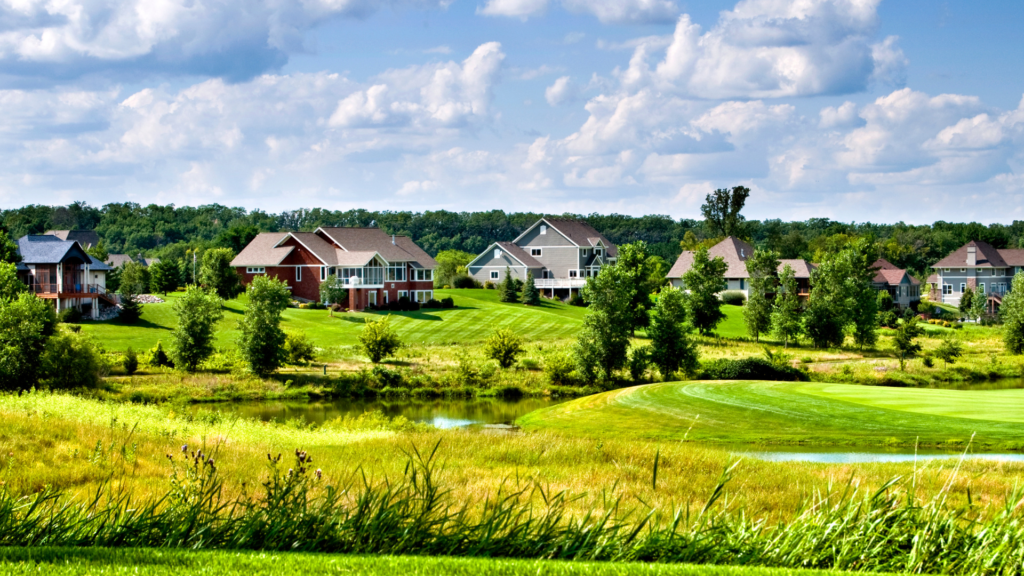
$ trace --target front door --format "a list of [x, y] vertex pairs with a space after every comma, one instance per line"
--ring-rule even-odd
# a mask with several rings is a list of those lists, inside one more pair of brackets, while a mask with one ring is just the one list
[[375, 291], [371, 291], [367, 293], [368, 299], [368, 305], [371, 306], [376, 306], [377, 304], [377, 292]]

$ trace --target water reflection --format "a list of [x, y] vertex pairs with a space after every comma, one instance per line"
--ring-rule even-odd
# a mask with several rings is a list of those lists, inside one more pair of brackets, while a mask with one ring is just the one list
[[[918, 453], [868, 452], [812, 452], [790, 451], [748, 451], [733, 453], [738, 456], [749, 457], [772, 462], [803, 462], [833, 464], [870, 463], [907, 462], [941, 459], [959, 459], [963, 453], [937, 452]], [[980, 453], [966, 455], [970, 459], [976, 459], [1013, 462], [1024, 462], [1024, 454], [1018, 453]]]
[[[484, 399], [462, 400], [379, 400], [345, 399], [320, 402], [299, 402], [295, 401], [234, 403], [216, 406], [215, 410], [261, 420], [282, 422], [295, 419], [318, 424], [348, 415], [356, 416], [369, 411], [380, 411], [390, 417], [403, 416], [413, 421], [426, 423], [442, 429], [491, 424], [511, 424], [519, 417], [537, 409], [556, 404], [562, 401], [542, 398], [527, 398], [518, 400]], [[193, 408], [197, 410], [210, 410], [210, 406]]]

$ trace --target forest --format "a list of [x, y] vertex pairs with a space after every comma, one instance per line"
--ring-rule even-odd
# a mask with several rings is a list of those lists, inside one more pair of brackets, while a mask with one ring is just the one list
[[[495, 210], [485, 212], [332, 210], [317, 208], [272, 213], [222, 205], [184, 206], [126, 203], [110, 203], [98, 208], [80, 201], [66, 206], [31, 205], [0, 211], [0, 224], [13, 239], [54, 229], [97, 230], [107, 252], [182, 259], [189, 250], [224, 247], [239, 251], [257, 232], [310, 231], [322, 226], [377, 226], [392, 234], [408, 235], [433, 256], [444, 250], [459, 250], [475, 254], [481, 252], [493, 241], [511, 240], [542, 216], [568, 217], [586, 221], [618, 245], [640, 240], [647, 241], [650, 253], [672, 263], [681, 251], [724, 235], [704, 217], [674, 219], [666, 215], [630, 216], [626, 215], [511, 213]], [[748, 220], [742, 220], [732, 231], [756, 246], [776, 250], [782, 258], [805, 258], [813, 261], [856, 238], [866, 238], [876, 245], [881, 256], [921, 277], [931, 264], [970, 240], [983, 240], [998, 248], [1024, 247], [1024, 220], [1006, 224], [955, 223], [939, 221], [929, 225], [910, 225], [902, 223], [845, 223], [824, 218], [787, 222], [778, 219]]]

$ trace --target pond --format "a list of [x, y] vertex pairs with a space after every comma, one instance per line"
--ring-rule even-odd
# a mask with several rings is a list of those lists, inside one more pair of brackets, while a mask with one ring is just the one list
[[[860, 449], [855, 451], [843, 450], [830, 451], [826, 450], [797, 450], [781, 447], [773, 450], [747, 451], [733, 451], [733, 455], [775, 462], [804, 462], [830, 464], [909, 462], [939, 459], [959, 459], [963, 452], [948, 452], [926, 451], [917, 453], [909, 452], [875, 451]], [[1024, 462], [1024, 453], [970, 453], [966, 458], [1013, 462]]]
[[512, 424], [517, 418], [534, 410], [559, 403], [563, 401], [543, 398], [525, 398], [516, 400], [488, 399], [461, 400], [388, 400], [342, 399], [318, 402], [285, 401], [233, 403], [215, 406], [195, 406], [196, 410], [214, 410], [260, 420], [283, 422], [294, 419], [300, 419], [317, 424], [346, 416], [357, 416], [369, 411], [379, 411], [390, 417], [403, 416], [412, 421], [426, 423], [442, 429], [485, 425]]

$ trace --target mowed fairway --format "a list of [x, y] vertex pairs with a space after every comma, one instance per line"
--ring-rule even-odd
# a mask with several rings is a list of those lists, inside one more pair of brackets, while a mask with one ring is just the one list
[[[452, 296], [456, 307], [451, 309], [426, 309], [415, 312], [391, 312], [393, 325], [406, 344], [441, 344], [482, 342], [497, 328], [509, 327], [528, 340], [552, 340], [573, 337], [581, 324], [585, 309], [545, 300], [541, 306], [529, 307], [516, 303], [501, 303], [498, 290], [435, 290], [436, 299]], [[83, 322], [83, 331], [93, 335], [109, 350], [123, 350], [129, 347], [139, 350], [152, 348], [159, 340], [168, 345], [176, 320], [171, 301], [178, 296], [170, 294], [166, 303], [145, 305], [139, 322], [131, 326], [117, 322]], [[318, 347], [326, 348], [355, 345], [366, 319], [378, 319], [389, 313], [336, 313], [332, 318], [327, 310], [304, 310], [290, 307], [283, 314], [283, 329], [304, 332]], [[243, 297], [225, 302], [224, 318], [217, 327], [217, 346], [223, 348], [232, 347], [238, 335], [236, 324], [243, 314], [245, 301]]]
[[530, 413], [517, 421], [526, 430], [562, 431], [573, 434], [660, 439], [682, 439], [745, 443], [789, 443], [831, 445], [963, 446], [976, 434], [975, 446], [1010, 449], [1024, 448], [1024, 390], [968, 391], [964, 390], [906, 389], [815, 383], [752, 382], [675, 382], [634, 387], [586, 397]]

